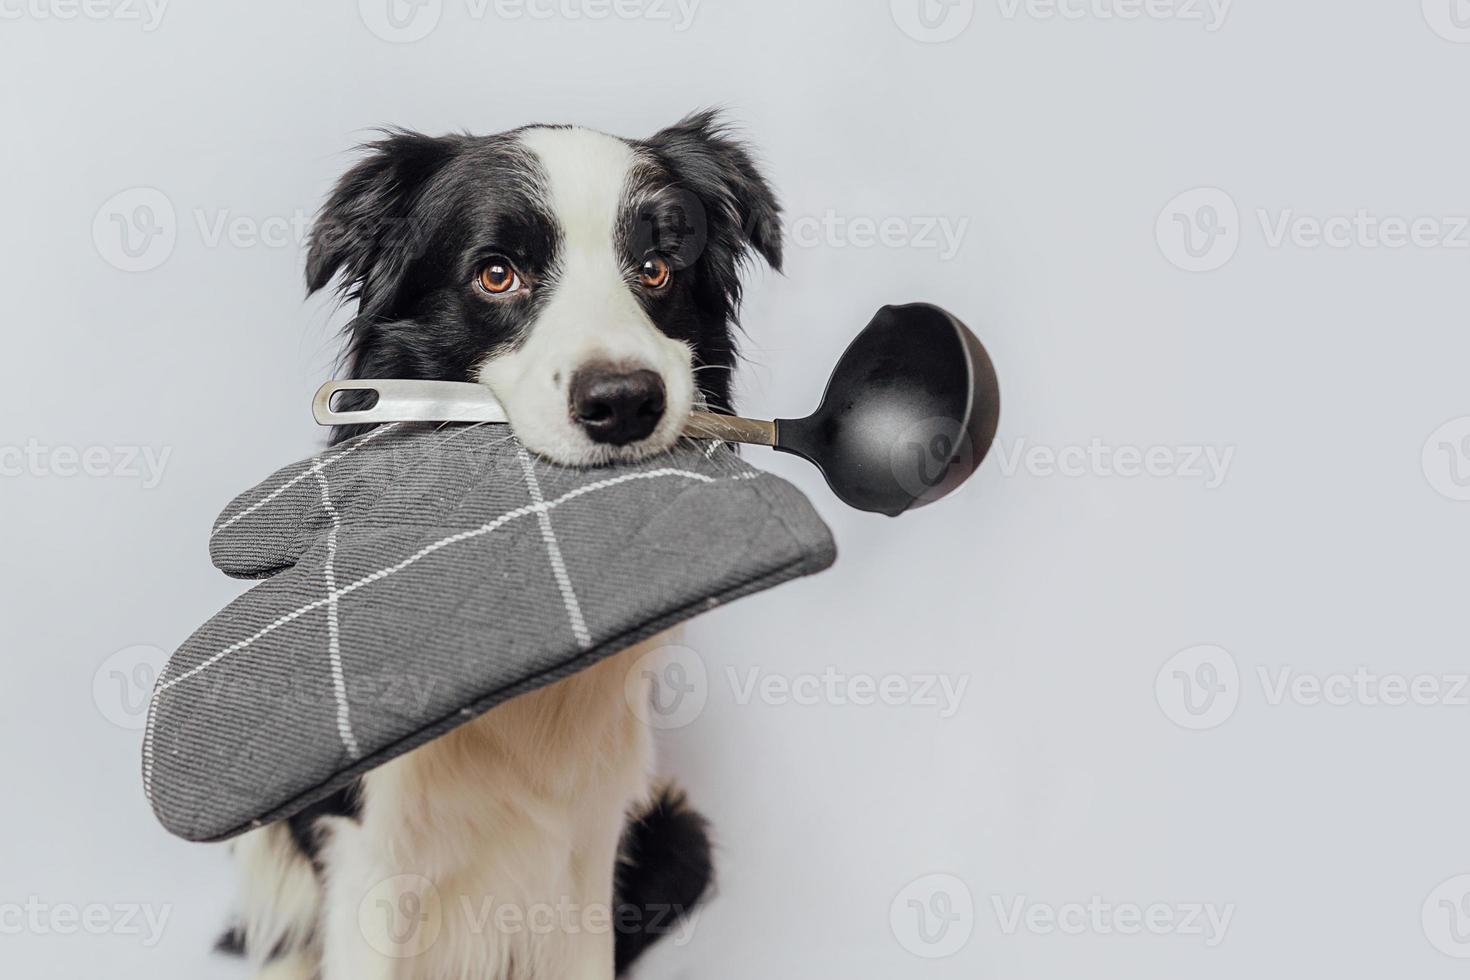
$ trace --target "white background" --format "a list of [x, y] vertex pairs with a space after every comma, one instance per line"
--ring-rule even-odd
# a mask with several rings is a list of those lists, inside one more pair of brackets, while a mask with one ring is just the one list
[[[582, 2], [429, 0], [402, 32], [387, 27], [385, 1], [168, 3], [160, 16], [121, 0], [0, 0], [0, 275], [5, 283], [0, 361], [0, 580], [5, 670], [0, 689], [0, 971], [10, 978], [233, 978], [242, 968], [207, 954], [229, 903], [225, 853], [171, 839], [155, 824], [139, 788], [136, 709], [151, 649], [168, 652], [241, 588], [209, 567], [204, 541], [213, 517], [235, 492], [320, 445], [307, 403], [337, 354], [332, 303], [302, 299], [300, 228], [375, 125], [492, 132], [531, 121], [571, 121], [640, 137], [707, 103], [731, 105], [780, 189], [792, 228], [786, 276], [756, 275], [749, 292], [741, 409], [763, 417], [806, 414], [838, 352], [881, 303], [927, 298], [959, 313], [989, 345], [1005, 388], [999, 449], [958, 496], [895, 521], [844, 510], [799, 460], [750, 453], [810, 492], [843, 552], [832, 571], [704, 617], [689, 632], [708, 679], [704, 712], [663, 739], [665, 761], [717, 826], [721, 888], [686, 945], [650, 955], [640, 978], [1008, 977], [1462, 976], [1470, 949], [1466, 758], [1466, 594], [1470, 467], [1467, 189], [1470, 6], [1458, 0], [1388, 3], [1126, 0], [930, 2], [927, 28], [910, 0], [702, 1], [686, 25], [672, 0], [630, 0], [600, 20]], [[849, 679], [939, 676], [968, 686], [956, 714], [923, 704], [740, 702], [726, 670], [797, 680], [833, 668]], [[1355, 686], [1337, 706], [1274, 690], [1284, 672], [1326, 680], [1360, 669], [1439, 689], [1431, 704], [1390, 705]], [[25, 906], [143, 905], [170, 915], [157, 944], [116, 921], [96, 936], [14, 918]], [[135, 447], [170, 453], [156, 486], [109, 455], [108, 476], [68, 476], [64, 448]], [[1048, 932], [1044, 915], [1073, 903], [1163, 907], [1163, 936], [1100, 914]], [[123, 253], [115, 217], [163, 229], [137, 257]], [[1190, 447], [1232, 454], [1222, 482], [1191, 472]], [[1231, 915], [1223, 936], [1184, 929], [1192, 903]], [[1155, 475], [1118, 476], [1113, 465], [1157, 446]], [[932, 220], [961, 233], [956, 251], [917, 233]], [[863, 229], [896, 218], [885, 245]], [[1390, 247], [1417, 218], [1419, 241]]]

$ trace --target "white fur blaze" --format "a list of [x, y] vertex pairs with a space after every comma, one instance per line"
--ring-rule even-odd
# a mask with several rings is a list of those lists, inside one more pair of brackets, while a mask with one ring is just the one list
[[[618, 223], [638, 158], [631, 147], [614, 137], [583, 129], [532, 128], [520, 135], [523, 145], [536, 157], [544, 174], [548, 208], [558, 224], [561, 245], [552, 280], [540, 286], [547, 294], [524, 343], [515, 351], [494, 355], [480, 366], [477, 379], [490, 387], [504, 404], [515, 431], [527, 446], [545, 456], [575, 465], [650, 454], [667, 448], [677, 439], [695, 398], [691, 349], [659, 331], [633, 292], [633, 271], [619, 252]], [[643, 441], [618, 449], [593, 442], [572, 420], [568, 405], [568, 385], [580, 367], [598, 363], [615, 364], [626, 370], [650, 369], [662, 377], [667, 408], [656, 430]]]

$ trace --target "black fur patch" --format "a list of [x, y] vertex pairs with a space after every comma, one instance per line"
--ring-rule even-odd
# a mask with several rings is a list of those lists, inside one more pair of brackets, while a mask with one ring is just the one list
[[712, 848], [706, 819], [689, 806], [683, 792], [666, 787], [642, 816], [630, 823], [625, 832], [616, 873], [614, 920], [617, 926], [615, 958], [617, 972], [621, 974], [650, 946], [677, 928], [706, 896], [713, 884]]
[[356, 782], [310, 805], [287, 820], [293, 841], [300, 851], [308, 857], [319, 874], [323, 871], [320, 859], [321, 843], [317, 821], [324, 817], [342, 817], [358, 820], [361, 814], [360, 781]]
[[232, 926], [217, 939], [214, 949], [215, 952], [225, 955], [237, 957], [243, 957], [246, 953], [245, 933], [242, 927]]

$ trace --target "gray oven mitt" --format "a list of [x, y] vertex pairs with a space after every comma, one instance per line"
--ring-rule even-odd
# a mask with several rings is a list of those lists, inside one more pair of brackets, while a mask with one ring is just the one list
[[528, 453], [503, 425], [451, 427], [385, 426], [280, 471], [230, 504], [211, 534], [212, 562], [232, 577], [265, 579], [199, 628], [173, 656], [155, 686], [144, 737], [143, 776], [148, 799], [167, 830], [189, 840], [221, 840], [295, 813], [367, 772], [513, 697], [560, 679], [712, 607], [828, 567], [836, 556], [830, 533], [801, 492], [779, 478], [753, 469], [720, 443], [684, 441], [672, 451], [633, 465], [586, 469], [557, 466]]

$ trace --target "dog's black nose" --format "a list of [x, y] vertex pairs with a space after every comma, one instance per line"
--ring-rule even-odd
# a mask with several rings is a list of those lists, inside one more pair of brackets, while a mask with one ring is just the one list
[[660, 375], [652, 370], [623, 371], [609, 367], [589, 367], [578, 371], [572, 378], [569, 393], [570, 408], [573, 418], [595, 442], [623, 445], [646, 438], [657, 426], [665, 411], [665, 389]]

